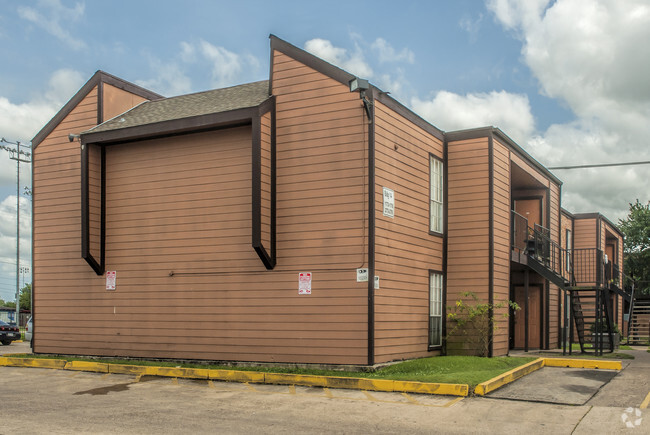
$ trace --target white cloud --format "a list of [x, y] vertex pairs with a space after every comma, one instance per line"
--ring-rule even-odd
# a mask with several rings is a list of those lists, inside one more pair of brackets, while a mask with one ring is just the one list
[[136, 83], [144, 88], [153, 90], [161, 95], [168, 97], [184, 94], [192, 91], [192, 83], [190, 78], [186, 75], [181, 66], [174, 62], [164, 62], [156, 58], [151, 57], [149, 61], [151, 70], [156, 72], [156, 77], [146, 80], [137, 80]]
[[415, 57], [414, 53], [409, 48], [404, 48], [398, 52], [385, 40], [382, 38], [378, 38], [372, 43], [371, 47], [378, 55], [380, 63], [389, 62], [406, 62], [411, 64], [414, 63]]
[[241, 82], [242, 74], [251, 70], [258, 70], [260, 66], [259, 61], [254, 57], [250, 55], [243, 55], [232, 52], [223, 47], [214, 45], [202, 39], [199, 45], [200, 52], [205, 59], [209, 60], [212, 64], [212, 82], [215, 87], [222, 87], [234, 85]]
[[488, 126], [498, 127], [519, 143], [527, 141], [534, 132], [534, 120], [527, 95], [509, 93], [504, 91], [485, 93], [473, 93], [462, 95], [440, 90], [431, 100], [421, 100], [416, 97], [411, 100], [411, 105], [415, 111], [441, 129], [448, 131]]
[[[406, 47], [398, 51], [387, 41], [380, 37], [371, 43], [366, 42], [360, 35], [354, 33], [349, 36], [353, 42], [353, 49], [348, 49], [335, 46], [328, 40], [317, 38], [307, 41], [304, 46], [305, 50], [324, 60], [345, 70], [359, 77], [372, 80], [381, 90], [391, 93], [396, 98], [408, 98], [407, 93], [411, 88], [401, 65], [405, 63], [412, 64], [415, 60], [414, 53]], [[367, 53], [371, 54], [366, 58]], [[377, 69], [373, 68], [373, 63]]]
[[60, 0], [39, 0], [36, 8], [32, 7], [22, 6], [18, 7], [18, 13], [20, 17], [36, 25], [76, 50], [86, 47], [85, 41], [73, 36], [68, 29], [75, 29], [74, 23], [78, 21], [83, 17], [85, 10], [85, 5], [82, 1], [69, 8], [63, 5]]
[[459, 27], [465, 31], [469, 34], [469, 38], [472, 43], [476, 42], [483, 18], [483, 14], [479, 13], [477, 18], [473, 19], [467, 16], [462, 17], [459, 22]]
[[[5, 97], [0, 97], [0, 128], [1, 136], [12, 142], [18, 141], [28, 145], [33, 137], [72, 96], [83, 85], [83, 77], [78, 71], [63, 69], [53, 73], [49, 81], [47, 89], [38, 97], [30, 101], [22, 103], [14, 103]], [[0, 155], [0, 187], [15, 186], [15, 162], [9, 159], [7, 152], [3, 151]], [[28, 185], [31, 172], [24, 164], [21, 173], [21, 185]], [[12, 144], [10, 148], [16, 148]]]
[[367, 62], [359, 45], [355, 45], [355, 49], [351, 54], [347, 49], [336, 47], [328, 40], [318, 38], [307, 41], [304, 46], [305, 50], [324, 60], [337, 66], [357, 76], [368, 79], [373, 77], [374, 73], [373, 70]]
[[[523, 59], [539, 82], [540, 90], [544, 95], [561, 100], [576, 114], [577, 120], [569, 124], [554, 125], [537, 135], [530, 143], [531, 152], [544, 163], [562, 165], [650, 160], [650, 150], [647, 145], [650, 134], [650, 80], [646, 77], [650, 66], [650, 45], [644, 42], [650, 40], [650, 5], [644, 0], [633, 0], [622, 2], [615, 0], [558, 0], [551, 3], [547, 0], [520, 2], [513, 0], [488, 0], [487, 5], [501, 24], [521, 39]], [[649, 198], [650, 169], [646, 166], [629, 166], [609, 169], [558, 171], [558, 175], [564, 180], [564, 205], [576, 212], [610, 210], [616, 219], [627, 213], [627, 204], [638, 198], [645, 203]]]

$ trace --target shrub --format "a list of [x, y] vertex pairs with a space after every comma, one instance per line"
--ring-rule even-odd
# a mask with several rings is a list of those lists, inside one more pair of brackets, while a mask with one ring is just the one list
[[[446, 336], [447, 342], [453, 337], [463, 337], [464, 343], [474, 350], [478, 356], [485, 357], [489, 355], [489, 350], [492, 343], [493, 336], [492, 332], [498, 329], [498, 325], [495, 322], [495, 311], [504, 308], [510, 308], [514, 310], [519, 310], [520, 308], [514, 301], [506, 300], [496, 303], [491, 303], [481, 302], [474, 292], [464, 292], [454, 305], [448, 309], [447, 320], [454, 325]], [[508, 318], [510, 312], [506, 312], [499, 315], [499, 317]]]

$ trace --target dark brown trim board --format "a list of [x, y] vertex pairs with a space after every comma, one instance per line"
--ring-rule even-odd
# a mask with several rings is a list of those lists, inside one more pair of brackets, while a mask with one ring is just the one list
[[[448, 176], [448, 163], [443, 166], [444, 191], [443, 212], [443, 257], [442, 261], [443, 277], [443, 291], [444, 295], [443, 302], [443, 314], [444, 316], [442, 334], [443, 332], [443, 354], [446, 355], [447, 345], [446, 347], [447, 325], [446, 319], [447, 307], [447, 271], [448, 263], [447, 259], [448, 247], [448, 220], [449, 216], [448, 207], [448, 187], [449, 183]], [[448, 143], [445, 137], [443, 140], [443, 162], [448, 162]]]
[[[490, 309], [489, 310], [489, 319], [493, 318], [494, 288], [494, 227], [494, 191], [494, 170], [493, 166], [494, 162], [494, 148], [493, 136], [491, 133], [488, 137], [488, 160], [489, 182], [489, 225], [488, 229], [489, 251], [489, 271], [488, 275], [489, 283], [489, 289], [488, 296]], [[494, 352], [494, 329], [490, 327], [489, 334], [489, 342], [490, 344], [488, 357], [492, 357]]]
[[101, 150], [101, 190], [100, 201], [101, 205], [100, 242], [100, 257], [99, 261], [94, 257], [90, 251], [90, 209], [89, 186], [89, 149], [90, 145], [82, 145], [81, 148], [81, 256], [91, 267], [97, 275], [103, 275], [105, 266], [105, 260], [104, 256], [105, 252], [105, 154], [103, 146]]
[[201, 132], [216, 129], [250, 124], [254, 118], [258, 116], [259, 108], [266, 103], [262, 103], [260, 106], [256, 106], [211, 114], [202, 115], [194, 117], [184, 118], [132, 127], [95, 133], [91, 131], [81, 134], [81, 144], [94, 143], [102, 143], [108, 145], [165, 137], [176, 135]]
[[368, 364], [370, 366], [374, 365], [375, 357], [375, 322], [374, 277], [376, 273], [375, 256], [375, 154], [375, 137], [374, 92], [370, 92], [368, 96], [370, 100], [370, 113], [371, 117], [368, 121], [368, 223], [368, 269], [369, 273], [368, 282]]
[[[276, 266], [275, 248], [276, 243], [275, 210], [276, 195], [275, 186], [276, 175], [275, 160], [275, 98], [273, 97], [260, 105], [258, 112], [252, 122], [252, 187], [251, 191], [252, 199], [252, 246], [266, 268], [270, 270]], [[270, 246], [265, 247], [262, 242], [261, 229], [262, 229], [261, 214], [261, 173], [262, 169], [261, 152], [261, 117], [265, 114], [271, 112], [271, 158], [270, 160], [271, 188]]]

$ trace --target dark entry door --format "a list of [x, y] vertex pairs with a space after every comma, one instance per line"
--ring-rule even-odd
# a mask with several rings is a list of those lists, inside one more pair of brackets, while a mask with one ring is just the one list
[[[541, 345], [540, 339], [542, 330], [541, 303], [542, 288], [538, 286], [529, 286], [528, 299], [528, 348], [539, 349]], [[516, 286], [514, 294], [514, 301], [519, 305], [520, 309], [514, 313], [514, 348], [521, 349], [525, 348], [525, 331], [526, 311], [525, 288], [522, 286]]]

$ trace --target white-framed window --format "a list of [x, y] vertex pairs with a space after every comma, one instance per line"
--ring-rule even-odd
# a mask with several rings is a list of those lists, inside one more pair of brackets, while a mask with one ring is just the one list
[[436, 272], [430, 272], [429, 315], [429, 347], [442, 346], [443, 312], [443, 299], [444, 295], [443, 290], [443, 275]]
[[432, 155], [430, 157], [430, 231], [438, 233], [443, 233], [443, 210], [444, 192], [443, 187], [444, 179], [443, 162]]

